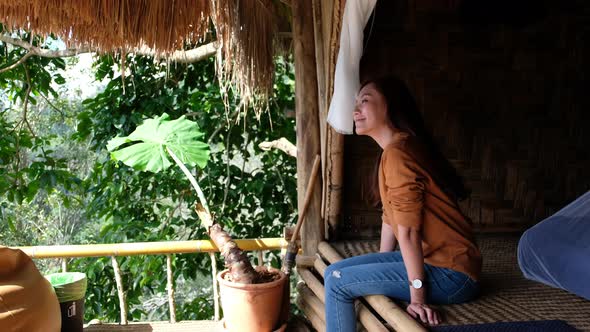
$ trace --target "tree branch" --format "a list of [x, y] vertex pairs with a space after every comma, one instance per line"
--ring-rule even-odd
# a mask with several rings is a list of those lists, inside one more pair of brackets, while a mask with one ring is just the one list
[[14, 38], [4, 35], [0, 35], [0, 41], [20, 47], [30, 52], [26, 54], [36, 55], [42, 57], [51, 58], [55, 58], [68, 57], [75, 56], [79, 54], [92, 52], [96, 50], [94, 50], [88, 47], [83, 47], [76, 49], [54, 50], [44, 49], [33, 45], [25, 41], [20, 39]]
[[7, 67], [0, 69], [0, 73], [6, 72], [11, 70], [15, 68], [26, 61], [26, 60], [34, 54], [30, 53], [31, 52], [27, 53], [21, 58], [17, 61], [11, 65]]
[[[138, 48], [130, 52], [139, 55], [151, 56], [157, 58], [165, 58], [172, 62], [181, 63], [192, 63], [197, 62], [214, 54], [220, 46], [217, 40], [190, 50], [181, 50], [173, 52], [169, 54], [159, 53], [154, 50], [147, 47]], [[20, 39], [14, 38], [4, 35], [0, 35], [0, 41], [20, 47], [27, 50], [29, 52], [9, 69], [5, 68], [0, 71], [10, 70], [26, 60], [25, 57], [29, 57], [33, 55], [49, 58], [55, 58], [70, 57], [85, 53], [90, 53], [99, 51], [98, 49], [85, 46], [75, 49], [71, 48], [63, 50], [52, 50], [40, 48]]]
[[37, 137], [36, 136], [27, 118], [27, 112], [29, 100], [32, 89], [32, 83], [30, 77], [29, 71], [26, 65], [24, 65], [25, 72], [26, 78], [27, 89], [25, 93], [25, 97], [23, 101], [23, 121], [27, 126], [31, 134], [35, 139]]
[[[171, 62], [182, 63], [193, 63], [209, 57], [215, 54], [220, 45], [216, 40], [207, 44], [198, 47], [194, 49], [183, 51], [185, 50], [176, 51], [172, 53], [167, 57]], [[153, 56], [166, 58], [166, 56], [158, 56], [153, 50], [147, 49], [141, 49], [135, 52], [136, 54]]]
[[59, 113], [61, 114], [62, 120], [65, 118], [65, 115], [62, 110], [61, 110], [52, 103], [50, 101], [44, 94], [40, 93], [38, 94], [41, 95], [50, 107], [51, 107]]
[[297, 149], [296, 146], [289, 141], [284, 137], [281, 137], [280, 139], [268, 142], [268, 141], [263, 142], [259, 144], [259, 148], [263, 150], [267, 151], [273, 148], [281, 150], [290, 156], [295, 157], [296, 157], [297, 153]]

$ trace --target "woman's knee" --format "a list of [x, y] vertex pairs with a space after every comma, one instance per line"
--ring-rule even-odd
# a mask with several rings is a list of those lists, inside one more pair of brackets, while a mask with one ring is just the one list
[[324, 272], [323, 279], [324, 277], [324, 282], [327, 278], [332, 272], [335, 268], [334, 265], [328, 265]]
[[335, 274], [340, 274], [340, 270], [352, 265], [346, 260], [348, 259], [345, 259], [328, 265], [324, 273], [324, 279]]
[[341, 284], [341, 271], [337, 267], [333, 266], [329, 266], [324, 273], [324, 285], [326, 292], [326, 294], [330, 294], [335, 295], [340, 294]]

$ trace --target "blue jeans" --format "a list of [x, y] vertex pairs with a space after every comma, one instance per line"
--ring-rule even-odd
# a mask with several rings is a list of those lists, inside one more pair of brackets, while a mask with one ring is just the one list
[[[354, 299], [361, 296], [378, 294], [409, 302], [410, 298], [410, 289], [406, 270], [400, 251], [382, 253], [376, 253], [348, 258], [330, 265], [325, 271], [324, 278], [326, 305], [326, 328], [327, 332], [338, 331], [356, 331], [356, 316], [354, 308]], [[428, 264], [424, 264], [426, 276], [424, 282], [427, 298], [427, 303], [442, 304], [462, 303], [475, 298], [479, 292], [479, 284], [465, 274], [446, 268], [436, 267]]]

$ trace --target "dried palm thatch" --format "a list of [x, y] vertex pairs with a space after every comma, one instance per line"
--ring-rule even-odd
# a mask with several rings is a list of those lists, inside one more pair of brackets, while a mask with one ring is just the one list
[[273, 0], [65, 0], [3, 0], [0, 4], [0, 21], [7, 29], [25, 29], [40, 35], [53, 34], [60, 37], [69, 47], [88, 47], [101, 52], [120, 52], [125, 53], [142, 48], [151, 48], [158, 57], [165, 57], [175, 51], [204, 42], [211, 38], [211, 22], [220, 43], [218, 61], [221, 78], [228, 79], [235, 85], [244, 102], [250, 100], [256, 95], [266, 100], [272, 89], [274, 43], [277, 33], [277, 17]]
[[272, 57], [273, 40], [276, 36], [277, 25], [274, 19], [276, 12], [272, 0], [256, 0], [226, 1], [212, 0], [214, 8], [214, 14], [213, 21], [216, 28], [218, 38], [221, 43], [224, 57], [223, 61], [218, 61], [218, 67], [223, 78], [235, 83], [240, 94], [248, 100], [255, 95], [268, 96], [272, 89], [272, 76], [274, 72], [274, 63]]

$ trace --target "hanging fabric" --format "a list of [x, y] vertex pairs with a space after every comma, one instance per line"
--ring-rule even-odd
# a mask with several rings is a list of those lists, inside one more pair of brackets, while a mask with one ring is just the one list
[[354, 0], [356, 1], [346, 1], [340, 38], [340, 47], [336, 65], [334, 83], [334, 91], [329, 109], [327, 121], [337, 132], [344, 134], [353, 134], [353, 117], [352, 113], [354, 109], [356, 93], [360, 87], [359, 76], [359, 65], [363, 50], [363, 34], [364, 28], [376, 4], [376, 0]]

